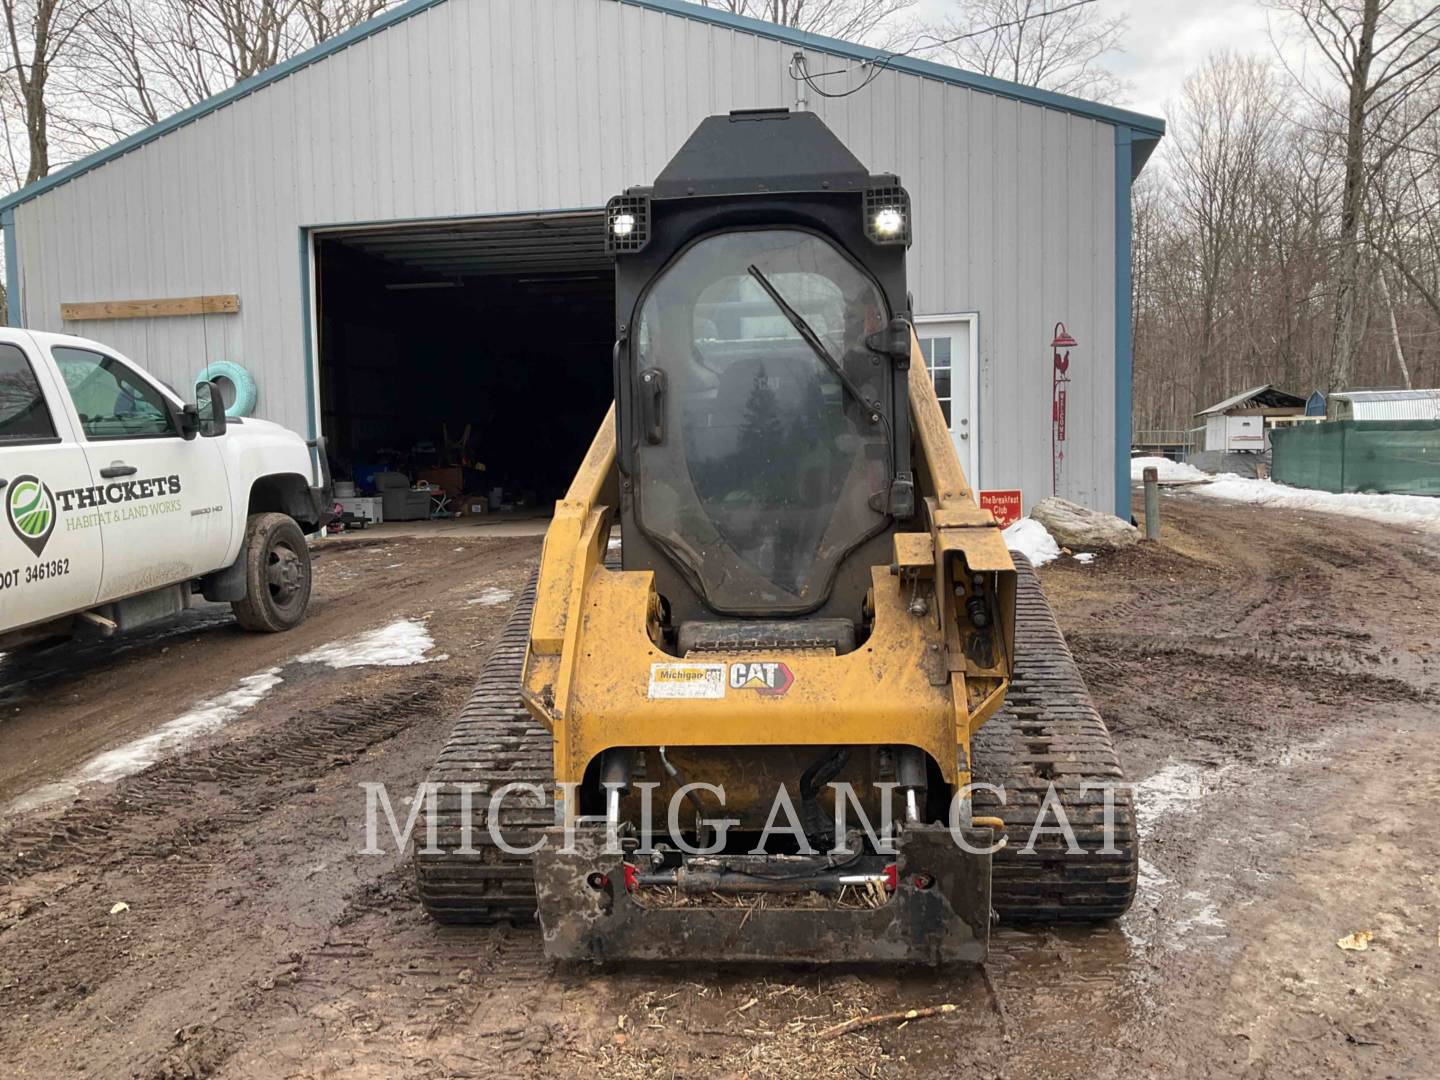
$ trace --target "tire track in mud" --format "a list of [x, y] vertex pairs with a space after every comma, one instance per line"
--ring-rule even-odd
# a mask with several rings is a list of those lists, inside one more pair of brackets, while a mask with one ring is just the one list
[[[262, 863], [232, 878], [226, 865], [249, 844], [236, 840], [281, 810], [287, 801], [315, 792], [318, 782], [439, 711], [448, 692], [469, 680], [426, 673], [378, 693], [351, 693], [319, 708], [298, 710], [282, 728], [171, 759], [122, 782], [103, 798], [77, 803], [37, 829], [19, 829], [7, 841], [9, 853], [0, 866], [0, 969], [0, 1016], [12, 1017], [50, 1008], [62, 1014], [83, 1007], [93, 988], [123, 980], [137, 953], [147, 958], [173, 950], [181, 957], [195, 941], [163, 942], [198, 911], [231, 907], [272, 884], [273, 870]], [[160, 1078], [208, 1075], [244, 1041], [238, 1026], [205, 1023], [181, 1025], [173, 1046], [136, 1073]], [[145, 895], [145, 912], [183, 912], [174, 928], [126, 913], [123, 928], [105, 916], [116, 881], [134, 882], [126, 896]], [[239, 1013], [263, 1000], [263, 987], [238, 964], [239, 979], [220, 997], [234, 997]], [[162, 961], [149, 969], [161, 980], [176, 960]], [[211, 928], [202, 921], [181, 937], [206, 936]]]
[[[567, 1036], [563, 1008], [557, 1007], [557, 987], [564, 982], [544, 957], [536, 927], [438, 927], [422, 915], [409, 859], [355, 894], [323, 942], [295, 955], [292, 973], [262, 1006], [222, 1020], [246, 1027], [246, 1045], [232, 1058], [230, 1071], [240, 1076], [284, 1074], [287, 1064], [302, 1056], [318, 1074], [382, 1076], [510, 1074], [529, 1066]], [[588, 981], [580, 979], [572, 989], [583, 994]]]
[[[17, 816], [0, 826], [0, 1059], [6, 1076], [102, 1075], [147, 1077], [252, 1076], [254, 1055], [264, 1056], [276, 1075], [294, 1075], [327, 1033], [341, 1046], [336, 1074], [352, 1075], [344, 1059], [374, 1026], [381, 1047], [392, 1030], [445, 1033], [455, 1018], [470, 1018], [454, 989], [489, 946], [483, 941], [436, 940], [413, 895], [409, 859], [358, 857], [364, 842], [364, 781], [386, 784], [398, 822], [475, 676], [503, 611], [467, 600], [490, 583], [510, 587], [533, 563], [533, 543], [495, 542], [451, 559], [452, 543], [398, 542], [395, 551], [335, 551], [348, 594], [333, 600], [326, 639], [338, 640], [374, 626], [387, 604], [362, 584], [378, 572], [374, 564], [399, 557], [423, 566], [406, 606], [426, 620], [446, 664], [302, 672], [216, 736], [70, 806]], [[169, 677], [189, 689], [197, 663], [213, 669], [214, 655], [273, 648], [273, 638], [198, 641]], [[546, 970], [524, 935], [516, 934], [506, 980]], [[402, 1054], [378, 1075], [413, 1071]], [[253, 669], [253, 657], [231, 657], [235, 666]], [[77, 694], [79, 709], [103, 704]], [[285, 1036], [302, 1032], [302, 1049]], [[110, 914], [122, 898], [130, 909]]]
[[[170, 966], [204, 961], [204, 939], [212, 929], [230, 981], [218, 996], [224, 1012], [173, 1028], [173, 1041], [122, 1059], [127, 1074], [164, 1080], [210, 1076], [250, 1039], [251, 1019], [267, 1012], [275, 989], [304, 977], [305, 964], [346, 949], [346, 925], [376, 911], [393, 912], [395, 905], [371, 884], [359, 888], [318, 948], [289, 951], [276, 962], [260, 942], [247, 963], [235, 963], [233, 931], [195, 914], [240, 901], [239, 890], [261, 895], [275, 883], [264, 853], [239, 875], [228, 865], [298, 797], [312, 796], [329, 775], [341, 772], [416, 725], [450, 713], [449, 697], [471, 680], [426, 670], [378, 692], [346, 694], [322, 706], [299, 709], [280, 728], [167, 760], [121, 782], [103, 797], [74, 804], [48, 823], [14, 830], [6, 844], [9, 854], [0, 865], [0, 970], [0, 1036], [7, 1041], [22, 1034], [4, 1021], [51, 1009], [61, 1016], [83, 1010], [93, 989], [127, 980], [138, 955], [147, 974], [162, 982]], [[104, 917], [113, 883], [102, 887], [103, 902], [86, 902], [97, 880], [144, 882], [146, 912], [176, 912], [174, 928], [161, 921], [133, 920], [121, 929]], [[287, 848], [278, 853], [282, 860], [301, 858], [305, 852]], [[172, 948], [179, 959], [162, 962]], [[322, 847], [336, 837], [316, 839]]]
[[[1191, 673], [1197, 662], [1210, 662], [1226, 675], [1273, 685], [1276, 680], [1306, 686], [1309, 692], [1322, 698], [1342, 694], [1369, 701], [1394, 701], [1420, 703], [1440, 701], [1439, 695], [1406, 679], [1373, 672], [1382, 661], [1376, 656], [1347, 655], [1339, 650], [1351, 642], [1369, 638], [1318, 628], [1299, 632], [1300, 642], [1256, 643], [1253, 639], [1183, 638], [1139, 642], [1122, 633], [1093, 632], [1072, 634], [1068, 639], [1093, 679], [1123, 667], [1159, 667]], [[1319, 651], [1307, 641], [1312, 633], [1331, 646]]]
[[[4, 840], [9, 853], [0, 857], [0, 886], [13, 884], [17, 877], [104, 855], [106, 861], [168, 857], [182, 849], [191, 850], [211, 835], [254, 820], [268, 812], [288, 795], [286, 786], [348, 764], [368, 748], [399, 733], [430, 712], [446, 691], [456, 686], [454, 677], [429, 677], [378, 694], [345, 696], [320, 709], [300, 712], [281, 730], [167, 760], [117, 784], [114, 791], [100, 798], [80, 801], [37, 827], [20, 824]], [[180, 820], [170, 828], [157, 831], [154, 824], [200, 803], [241, 793], [251, 796], [216, 815], [208, 804], [202, 820]]]

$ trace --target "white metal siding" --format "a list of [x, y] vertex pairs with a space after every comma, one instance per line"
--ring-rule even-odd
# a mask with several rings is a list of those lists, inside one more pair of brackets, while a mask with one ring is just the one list
[[1440, 394], [1435, 397], [1364, 401], [1353, 402], [1353, 412], [1347, 414], [1346, 418], [1362, 421], [1403, 420], [1440, 420]]
[[1269, 448], [1269, 440], [1264, 417], [1260, 415], [1238, 416], [1233, 415], [1222, 417], [1226, 432], [1224, 450], [1229, 451], [1261, 451]]
[[1223, 413], [1206, 416], [1206, 427], [1205, 450], [1223, 452], [1229, 449], [1227, 442], [1227, 418]]
[[[235, 359], [252, 369], [260, 386], [260, 414], [307, 432], [301, 227], [596, 206], [629, 185], [650, 182], [703, 116], [738, 108], [794, 104], [797, 90], [785, 72], [795, 46], [736, 30], [605, 0], [447, 0], [15, 208], [25, 324], [95, 337], [131, 354], [182, 391], [207, 359]], [[913, 194], [917, 229], [909, 270], [918, 313], [979, 312], [981, 485], [1023, 488], [1027, 506], [1051, 491], [1049, 338], [1060, 320], [1081, 344], [1072, 352], [1066, 478], [1062, 495], [1109, 511], [1115, 505], [1115, 132], [1105, 123], [901, 72], [886, 71], [862, 92], [836, 101], [809, 94], [810, 103], [872, 171], [897, 172]], [[239, 315], [61, 323], [60, 302], [225, 293], [241, 295]], [[844, 62], [816, 55], [815, 71]]]

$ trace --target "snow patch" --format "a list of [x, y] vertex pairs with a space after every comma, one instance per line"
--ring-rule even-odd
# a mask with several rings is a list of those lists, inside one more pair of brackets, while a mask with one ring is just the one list
[[321, 663], [336, 669], [363, 666], [406, 666], [448, 659], [446, 655], [431, 657], [426, 655], [435, 643], [423, 623], [412, 619], [401, 619], [361, 635], [324, 646], [296, 658], [299, 663]]
[[467, 605], [475, 605], [494, 606], [506, 603], [513, 599], [513, 592], [504, 589], [493, 587], [487, 587], [476, 597], [467, 600]]
[[1134, 785], [1133, 794], [1137, 820], [1137, 832], [1142, 840], [1149, 837], [1161, 818], [1175, 812], [1189, 810], [1214, 788], [1215, 770], [1202, 768], [1192, 763], [1177, 761], [1169, 764], [1148, 778]]
[[240, 680], [234, 688], [215, 698], [204, 701], [150, 733], [114, 749], [97, 754], [66, 779], [34, 787], [5, 806], [5, 814], [14, 814], [77, 798], [82, 785], [88, 783], [112, 783], [141, 771], [200, 736], [218, 730], [253, 707], [283, 681], [279, 668], [271, 668]]
[[61, 781], [38, 786], [13, 799], [5, 808], [5, 814], [16, 814], [39, 808], [63, 801], [68, 801], [77, 797], [79, 792], [79, 784], [69, 781]]
[[1194, 905], [1196, 909], [1189, 917], [1181, 921], [1180, 928], [1184, 930], [1197, 926], [1218, 929], [1225, 929], [1227, 924], [1219, 913], [1218, 906], [1208, 894], [1201, 891], [1192, 890], [1185, 893], [1183, 899]]
[[1164, 482], [1209, 480], [1211, 475], [1189, 464], [1178, 462], [1163, 457], [1153, 456], [1131, 458], [1131, 480], [1137, 482], [1142, 481], [1145, 467], [1154, 467], [1157, 471], [1157, 480]]
[[272, 668], [240, 680], [235, 688], [213, 699], [205, 701], [146, 736], [94, 757], [79, 770], [78, 777], [81, 782], [113, 782], [155, 764], [162, 756], [199, 736], [219, 729], [255, 705], [283, 681], [278, 668]]
[[1027, 557], [1032, 564], [1037, 567], [1048, 564], [1060, 556], [1059, 546], [1045, 527], [1037, 521], [1030, 518], [1021, 518], [1005, 529], [1002, 534], [1009, 549], [1019, 552]]
[[1221, 474], [1205, 485], [1196, 485], [1192, 490], [1194, 494], [1255, 505], [1356, 516], [1384, 523], [1440, 527], [1440, 497], [1392, 494], [1336, 493], [1291, 487], [1268, 480], [1241, 477], [1234, 474]]

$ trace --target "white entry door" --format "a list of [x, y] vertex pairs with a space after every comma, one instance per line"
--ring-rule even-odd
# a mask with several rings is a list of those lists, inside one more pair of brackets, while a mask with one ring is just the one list
[[973, 314], [917, 316], [915, 320], [917, 337], [968, 482], [975, 491], [980, 487], [978, 432], [975, 410], [978, 394], [978, 340], [977, 315]]

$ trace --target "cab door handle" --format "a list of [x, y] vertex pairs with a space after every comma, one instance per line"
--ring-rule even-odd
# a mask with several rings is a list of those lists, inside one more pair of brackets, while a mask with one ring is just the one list
[[138, 468], [117, 462], [100, 470], [100, 477], [107, 479], [111, 479], [121, 477], [134, 475], [138, 472]]
[[666, 374], [662, 369], [650, 368], [640, 373], [641, 427], [646, 442], [650, 445], [660, 445], [664, 440], [664, 398], [666, 390]]

